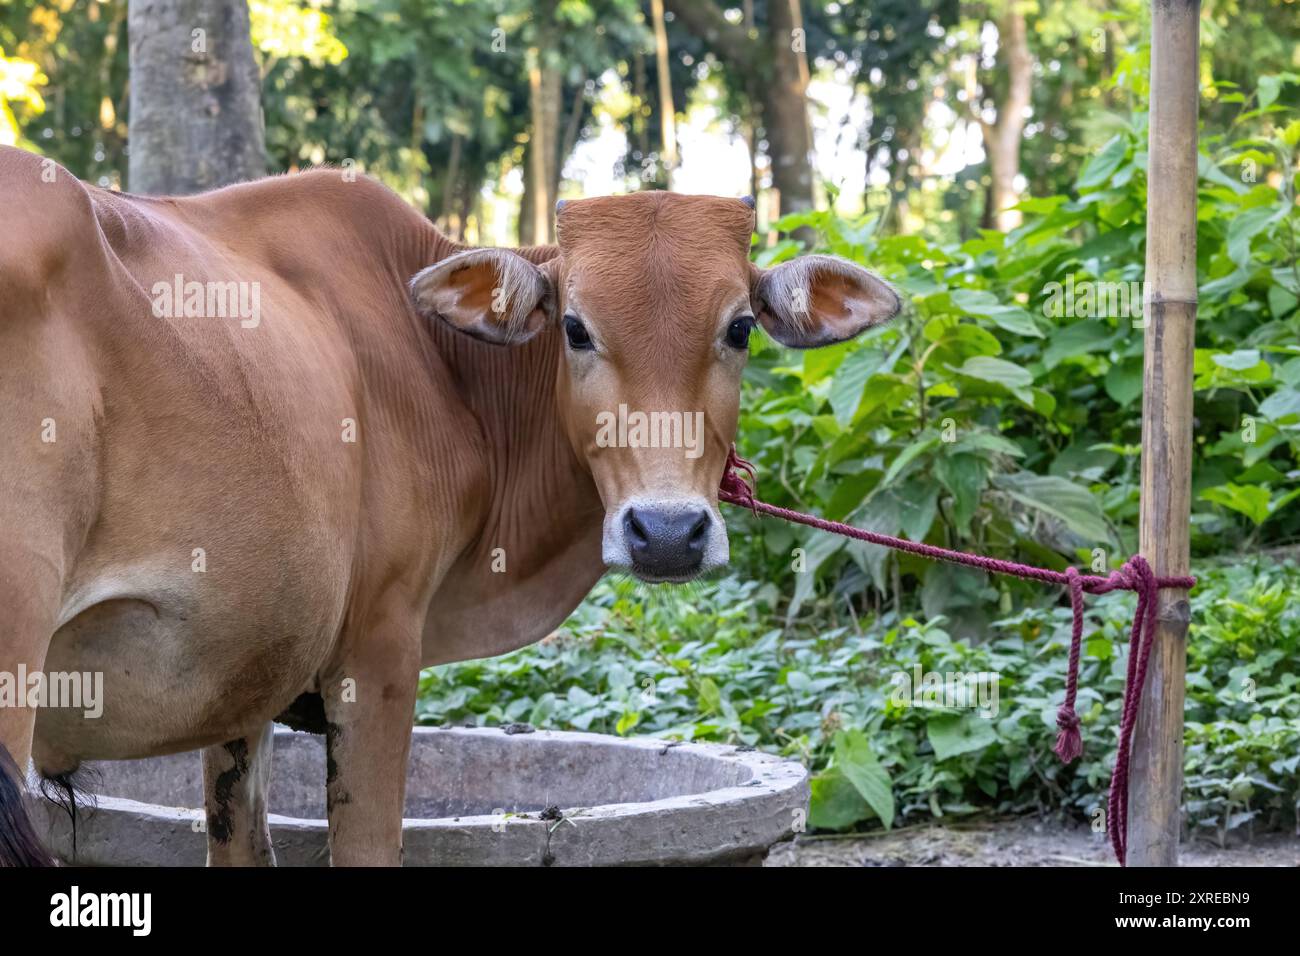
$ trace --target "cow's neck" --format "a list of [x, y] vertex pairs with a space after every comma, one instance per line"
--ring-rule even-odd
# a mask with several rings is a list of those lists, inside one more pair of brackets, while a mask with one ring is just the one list
[[[436, 595], [426, 642], [427, 657], [447, 659], [503, 652], [544, 637], [575, 608], [603, 572], [599, 540], [605, 511], [590, 475], [566, 436], [557, 402], [557, 377], [563, 368], [561, 330], [549, 327], [527, 343], [507, 347], [485, 345], [444, 326], [428, 330], [450, 377], [455, 398], [469, 409], [482, 434], [464, 437], [480, 446], [473, 458], [481, 467], [485, 487], [473, 489], [477, 504], [471, 538]], [[516, 250], [532, 262], [543, 262], [557, 254], [553, 246]], [[446, 256], [464, 248], [447, 243], [440, 251]]]

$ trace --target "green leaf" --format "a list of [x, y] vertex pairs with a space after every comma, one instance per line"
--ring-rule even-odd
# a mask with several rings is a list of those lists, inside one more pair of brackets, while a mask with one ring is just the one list
[[722, 698], [720, 690], [716, 682], [707, 676], [699, 680], [698, 689], [699, 704], [702, 714], [712, 714], [720, 711]]
[[927, 724], [927, 736], [934, 750], [936, 760], [940, 761], [963, 754], [981, 750], [997, 741], [997, 733], [990, 719], [984, 718], [973, 712], [958, 715], [944, 715], [931, 717]]
[[1088, 541], [1098, 543], [1111, 541], [1111, 534], [1097, 499], [1089, 490], [1061, 477], [1040, 475], [1025, 471], [997, 476], [993, 480], [996, 487], [1020, 503], [1061, 520], [1071, 531]]
[[821, 382], [836, 371], [842, 363], [852, 354], [857, 346], [857, 342], [845, 342], [818, 349], [805, 350], [802, 354], [802, 369], [801, 378], [805, 386], [813, 385]]
[[1082, 191], [1095, 188], [1107, 182], [1124, 159], [1127, 151], [1127, 143], [1122, 136], [1116, 135], [1103, 146], [1100, 151], [1091, 157], [1084, 166], [1076, 182], [1076, 188]]
[[1274, 317], [1280, 319], [1284, 318], [1292, 312], [1300, 301], [1295, 295], [1280, 285], [1272, 285], [1268, 292], [1268, 302], [1270, 311]]
[[981, 429], [969, 432], [957, 440], [953, 445], [953, 452], [974, 451], [985, 451], [1017, 458], [1025, 456], [1023, 450], [1014, 442], [999, 434]]
[[880, 820], [885, 829], [891, 828], [895, 813], [895, 805], [892, 790], [892, 782], [888, 772], [879, 762], [864, 734], [858, 729], [837, 732], [834, 739], [834, 752], [835, 766], [852, 785]]
[[1086, 654], [1090, 657], [1102, 660], [1110, 660], [1114, 655], [1114, 648], [1112, 642], [1102, 637], [1095, 637], [1087, 639], [1085, 647]]
[[1286, 207], [1274, 208], [1266, 206], [1249, 209], [1236, 215], [1229, 225], [1227, 233], [1227, 250], [1229, 258], [1242, 269], [1251, 267], [1251, 239], [1286, 214]]
[[931, 482], [909, 481], [902, 490], [900, 514], [904, 536], [911, 540], [922, 541], [928, 534], [936, 516], [939, 488]]
[[953, 518], [962, 534], [968, 534], [971, 520], [978, 509], [982, 492], [987, 483], [988, 467], [984, 459], [972, 454], [956, 454], [937, 456], [934, 463], [934, 475], [953, 496]]
[[1271, 513], [1271, 496], [1267, 489], [1258, 485], [1248, 485], [1242, 486], [1231, 483], [1203, 490], [1200, 495], [1201, 499], [1215, 503], [1246, 516], [1256, 525], [1263, 523]]
[[845, 830], [872, 816], [872, 810], [857, 789], [838, 769], [833, 768], [815, 775], [811, 782], [811, 798], [808, 822], [813, 828], [832, 830]]
[[1259, 409], [1260, 415], [1271, 421], [1281, 422], [1294, 416], [1300, 415], [1300, 390], [1288, 387], [1278, 389], [1260, 404]]
[[895, 457], [881, 482], [882, 488], [890, 485], [906, 466], [923, 453], [938, 444], [940, 438], [934, 437], [929, 437], [912, 442], [901, 452]]
[[627, 712], [622, 715], [616, 724], [615, 733], [620, 736], [624, 736], [634, 728], [640, 721], [640, 713], [636, 712]]
[[1104, 386], [1108, 395], [1121, 406], [1126, 406], [1142, 395], [1143, 385], [1143, 366], [1141, 357], [1114, 364], [1108, 371], [1104, 380]]
[[1277, 100], [1282, 83], [1282, 77], [1277, 75], [1262, 75], [1258, 81], [1258, 109], [1266, 109]]
[[986, 317], [1000, 327], [1016, 334], [1034, 337], [1043, 337], [1043, 333], [1029, 313], [1018, 306], [1004, 305], [991, 293], [984, 290], [966, 289], [958, 289], [951, 292], [950, 296], [954, 305], [970, 315]]
[[911, 335], [901, 335], [893, 350], [887, 354], [881, 348], [860, 348], [848, 354], [835, 372], [830, 391], [829, 399], [835, 419], [844, 428], [851, 423], [861, 404], [866, 383], [877, 373], [892, 370], [900, 357], [910, 344]]
[[868, 380], [881, 366], [885, 357], [883, 350], [868, 348], [860, 348], [847, 356], [835, 372], [830, 391], [829, 400], [835, 419], [841, 426], [846, 427], [851, 423], [862, 399], [863, 390]]
[[1025, 388], [1032, 384], [1033, 376], [1027, 369], [1008, 361], [989, 356], [972, 356], [957, 371], [960, 375], [1003, 386], [1010, 390]]
[[1095, 319], [1087, 319], [1054, 331], [1050, 337], [1050, 343], [1042, 356], [1047, 370], [1052, 369], [1067, 359], [1102, 350], [1108, 348], [1117, 335], [1116, 331], [1107, 324]]
[[1220, 367], [1233, 370], [1242, 370], [1254, 368], [1260, 363], [1260, 352], [1256, 349], [1249, 349], [1245, 350], [1238, 350], [1230, 353], [1220, 352], [1211, 353], [1212, 362]]

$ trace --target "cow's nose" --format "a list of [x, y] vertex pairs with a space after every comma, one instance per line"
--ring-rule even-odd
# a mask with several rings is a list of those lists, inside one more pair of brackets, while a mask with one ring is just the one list
[[624, 529], [634, 571], [651, 577], [662, 578], [678, 578], [695, 574], [702, 564], [712, 517], [707, 509], [670, 509], [644, 508], [628, 508], [624, 518]]

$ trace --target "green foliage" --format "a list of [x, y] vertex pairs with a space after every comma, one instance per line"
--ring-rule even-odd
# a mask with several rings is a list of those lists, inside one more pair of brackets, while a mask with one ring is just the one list
[[[941, 244], [917, 235], [881, 236], [873, 219], [848, 223], [822, 211], [787, 217], [784, 227], [815, 226], [823, 249], [871, 267], [892, 279], [912, 303], [907, 315], [848, 344], [797, 355], [762, 342], [755, 346], [742, 405], [740, 451], [758, 465], [761, 495], [776, 503], [941, 545], [985, 550], [1059, 568], [1080, 560], [1098, 570], [1117, 565], [1136, 548], [1143, 329], [1146, 130], [1137, 116], [1084, 164], [1072, 195], [1033, 198], [1021, 204], [1027, 221], [1008, 236], [990, 230], [962, 244]], [[1300, 261], [1297, 257], [1296, 154], [1300, 120], [1279, 109], [1262, 81], [1260, 95], [1237, 120], [1243, 130], [1267, 112], [1269, 136], [1208, 137], [1201, 160], [1198, 262], [1201, 284], [1196, 361], [1194, 545], [1198, 553], [1293, 539], [1300, 530], [1300, 460]], [[891, 590], [890, 563], [920, 583], [926, 611], [960, 618], [959, 633], [976, 634], [987, 624], [988, 584], [983, 577], [763, 523], [754, 528], [767, 548], [740, 555], [752, 573], [791, 584], [790, 614], [797, 614], [814, 587], [865, 598]], [[799, 250], [791, 240], [756, 254], [761, 265], [781, 261]], [[811, 575], [793, 575], [789, 556], [793, 547], [805, 547]]]
[[22, 58], [5, 56], [4, 48], [0, 45], [0, 145], [22, 145], [29, 148], [31, 144], [26, 139], [20, 139], [20, 127], [14, 111], [15, 106], [34, 115], [39, 115], [44, 109], [44, 102], [39, 91], [46, 81], [36, 64]]
[[[1061, 600], [996, 619], [982, 645], [954, 639], [944, 616], [921, 621], [887, 612], [873, 621], [830, 626], [835, 608], [823, 603], [812, 626], [772, 627], [773, 587], [727, 578], [690, 589], [652, 590], [627, 580], [606, 580], [555, 638], [504, 657], [429, 669], [423, 676], [417, 720], [488, 725], [524, 720], [540, 727], [755, 745], [802, 759], [815, 771], [811, 825], [828, 829], [967, 814], [983, 807], [1011, 813], [1053, 806], [1082, 817], [1104, 805], [1116, 740], [1134, 598], [1118, 594], [1090, 600], [1077, 706], [1085, 749], [1081, 761], [1064, 768], [1053, 753], [1056, 710], [1063, 698], [1070, 629], [1069, 607]], [[1209, 569], [1192, 596], [1193, 627], [1189, 640], [1186, 773], [1188, 825], [1210, 834], [1246, 826], [1292, 827], [1300, 797], [1300, 681], [1293, 664], [1300, 656], [1300, 612], [1290, 598], [1300, 587], [1300, 566], [1258, 560]], [[896, 694], [897, 681], [917, 669], [940, 674], [992, 672], [998, 697], [978, 699], [985, 709], [915, 706], [913, 696]]]
[[[811, 825], [827, 829], [1050, 807], [1092, 818], [1105, 803], [1124, 682], [1133, 596], [1111, 595], [1091, 601], [1078, 704], [1086, 746], [1081, 761], [1064, 768], [1053, 754], [1056, 710], [1063, 698], [1071, 614], [1058, 596], [1023, 585], [735, 512], [730, 512], [735, 576], [690, 589], [663, 592], [620, 579], [603, 583], [560, 637], [502, 659], [427, 671], [417, 716], [425, 722], [526, 720], [540, 726], [735, 742], [800, 757], [815, 771]], [[741, 404], [740, 451], [758, 464], [762, 498], [884, 532], [1051, 565], [1115, 566], [1136, 548], [1146, 190], [1145, 126], [1130, 120], [1082, 166], [1073, 193], [1026, 200], [1024, 225], [1008, 236], [989, 231], [960, 244], [882, 233], [875, 218], [850, 223], [822, 211], [787, 217], [782, 228], [814, 227], [823, 249], [880, 270], [903, 289], [912, 306], [902, 319], [840, 346], [796, 355], [756, 337]], [[1300, 584], [1300, 569], [1259, 559], [1209, 560], [1210, 555], [1285, 543], [1296, 537], [1300, 431], [1300, 286], [1296, 250], [1296, 151], [1300, 125], [1272, 96], [1293, 81], [1284, 75], [1241, 101], [1241, 136], [1206, 136], [1201, 163], [1193, 532], [1201, 584], [1193, 594], [1187, 706], [1186, 814], [1189, 827], [1221, 838], [1238, 828], [1295, 826], [1300, 742], [1300, 681], [1293, 672], [1300, 646], [1300, 617], [1287, 600]], [[896, 679], [915, 673], [993, 674], [994, 712], [897, 696]], [[800, 250], [791, 239], [754, 252], [760, 266], [782, 261]]]

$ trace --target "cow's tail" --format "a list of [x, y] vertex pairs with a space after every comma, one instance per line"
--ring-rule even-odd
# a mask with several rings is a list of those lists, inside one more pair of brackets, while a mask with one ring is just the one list
[[7, 749], [0, 742], [0, 867], [38, 867], [55, 865], [54, 859], [42, 843], [28, 812], [26, 792], [23, 775]]

